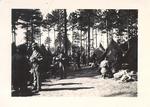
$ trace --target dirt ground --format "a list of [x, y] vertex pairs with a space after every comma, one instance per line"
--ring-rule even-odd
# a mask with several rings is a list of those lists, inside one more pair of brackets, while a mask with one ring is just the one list
[[67, 79], [62, 79], [60, 80], [59, 78], [55, 79], [48, 79], [44, 82], [42, 84], [42, 90], [37, 94], [32, 96], [37, 97], [47, 96], [52, 97], [61, 97], [59, 96], [68, 97], [87, 97], [91, 96], [106, 97], [115, 97], [119, 96], [128, 97], [136, 97], [137, 95], [137, 81], [132, 82], [128, 82], [124, 83], [117, 80], [111, 79], [104, 79], [93, 69], [85, 68], [85, 69], [68, 74], [68, 75]]

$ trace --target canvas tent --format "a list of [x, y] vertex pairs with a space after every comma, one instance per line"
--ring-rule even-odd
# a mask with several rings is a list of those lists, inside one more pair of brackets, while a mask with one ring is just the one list
[[110, 69], [113, 70], [118, 71], [116, 70], [120, 69], [122, 62], [122, 52], [120, 47], [112, 38], [112, 40], [109, 45], [108, 47], [99, 60], [101, 61], [105, 59], [106, 57], [108, 61], [110, 66]]

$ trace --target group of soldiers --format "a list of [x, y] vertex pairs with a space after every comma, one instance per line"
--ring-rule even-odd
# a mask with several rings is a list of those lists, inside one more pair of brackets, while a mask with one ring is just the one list
[[55, 78], [59, 76], [60, 79], [64, 79], [67, 78], [68, 67], [72, 64], [72, 68], [77, 67], [73, 70], [81, 69], [81, 64], [85, 66], [91, 62], [97, 67], [104, 78], [107, 77], [113, 77], [115, 73], [119, 72], [120, 69], [122, 69], [122, 64], [126, 64], [127, 62], [128, 66], [124, 69], [128, 68], [131, 71], [136, 71], [137, 73], [137, 38], [134, 38], [129, 41], [130, 45], [130, 47], [126, 53], [126, 55], [123, 54], [121, 48], [117, 43], [116, 41], [112, 40], [110, 44], [101, 57], [98, 58], [96, 54], [94, 52], [91, 58], [87, 58], [87, 55], [83, 52], [78, 51], [74, 52], [70, 55], [65, 54], [65, 52], [59, 48], [57, 49], [55, 53], [52, 54], [52, 53], [48, 47], [47, 49], [44, 45], [38, 46], [38, 44], [33, 42], [31, 43], [27, 43], [17, 46], [13, 43], [12, 44], [12, 90], [13, 90], [12, 94], [15, 95], [23, 95], [29, 93], [34, 93], [39, 92], [41, 88], [41, 84], [43, 80], [50, 77], [50, 76]]
[[43, 45], [39, 46], [38, 44], [33, 42], [34, 43], [25, 43], [18, 46], [15, 45], [15, 43], [12, 43], [12, 85], [13, 95], [20, 95], [39, 92], [41, 88], [41, 83], [47, 78], [54, 78], [59, 77], [57, 78], [63, 79], [67, 78], [67, 73], [68, 67], [72, 65], [72, 68], [74, 68], [74, 70], [80, 69], [81, 67], [81, 56], [83, 56], [83, 58], [82, 59], [85, 64], [85, 54], [83, 55], [78, 51], [71, 55], [67, 55], [63, 52], [65, 51], [59, 48], [53, 53], [51, 52], [49, 48], [47, 48]]

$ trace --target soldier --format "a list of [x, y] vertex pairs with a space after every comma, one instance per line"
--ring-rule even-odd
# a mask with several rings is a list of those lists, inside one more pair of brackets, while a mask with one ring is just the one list
[[80, 59], [81, 55], [79, 50], [77, 53], [77, 65], [79, 69], [81, 68], [80, 63]]
[[82, 55], [82, 59], [84, 67], [86, 64], [86, 58], [85, 51]]
[[40, 75], [39, 66], [40, 66], [40, 62], [42, 59], [42, 57], [38, 51], [39, 48], [38, 48], [37, 44], [33, 43], [32, 45], [32, 49], [33, 51], [31, 57], [30, 55], [30, 60], [32, 65], [32, 69], [30, 71], [31, 75], [32, 73], [33, 78], [32, 83], [31, 83], [33, 87], [33, 92], [38, 92], [41, 88], [41, 81], [40, 77], [41, 79]]
[[27, 47], [23, 44], [19, 46], [18, 47], [15, 54], [12, 57], [12, 79], [13, 87], [16, 92], [16, 94], [23, 95], [25, 95], [27, 91], [27, 83], [29, 79], [28, 76], [29, 78], [29, 71], [31, 68], [30, 63], [29, 65], [29, 61], [26, 57], [27, 53]]
[[59, 65], [59, 67], [61, 71], [61, 79], [63, 79], [67, 77], [67, 73], [66, 69], [69, 63], [68, 58], [67, 54], [66, 56], [64, 52], [61, 52], [59, 56], [59, 62], [60, 60]]

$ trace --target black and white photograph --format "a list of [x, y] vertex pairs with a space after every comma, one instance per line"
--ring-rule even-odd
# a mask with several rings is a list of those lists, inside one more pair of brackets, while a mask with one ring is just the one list
[[138, 9], [68, 9], [55, 9], [15, 8], [11, 8], [11, 39], [12, 37], [11, 46], [11, 97], [81, 97], [138, 97], [138, 44]]

